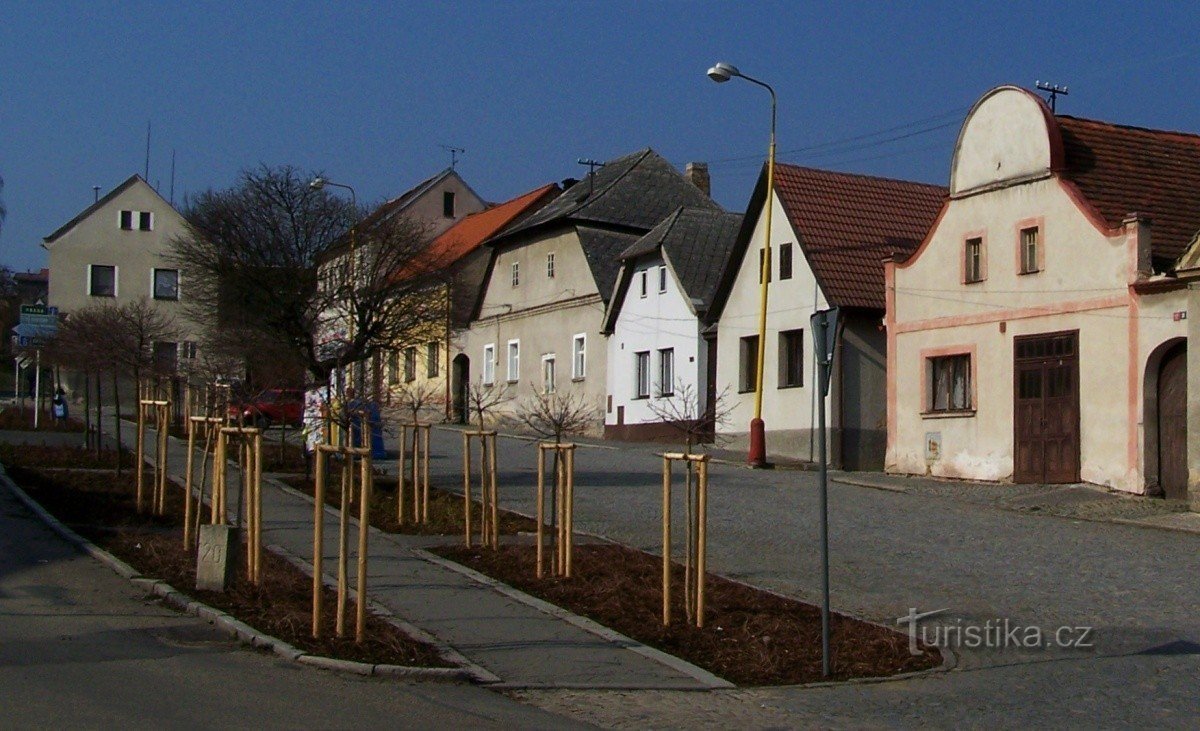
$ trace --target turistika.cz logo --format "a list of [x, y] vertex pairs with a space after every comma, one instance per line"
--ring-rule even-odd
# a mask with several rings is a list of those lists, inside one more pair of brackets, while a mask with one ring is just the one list
[[1062, 626], [1049, 630], [1033, 625], [1016, 624], [1005, 618], [993, 618], [981, 623], [964, 622], [960, 619], [937, 623], [921, 624], [922, 620], [940, 615], [950, 610], [946, 608], [919, 613], [916, 608], [910, 608], [908, 614], [896, 619], [897, 625], [907, 625], [910, 654], [921, 655], [921, 646], [931, 646], [948, 649], [1033, 650], [1050, 648], [1067, 649], [1091, 649], [1094, 645], [1094, 628], [1087, 626]]

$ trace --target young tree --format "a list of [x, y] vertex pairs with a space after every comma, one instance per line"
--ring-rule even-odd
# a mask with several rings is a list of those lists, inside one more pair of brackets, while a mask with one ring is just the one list
[[484, 430], [488, 418], [502, 405], [511, 401], [513, 397], [508, 388], [507, 384], [502, 383], [492, 384], [484, 384], [481, 378], [469, 386], [467, 392], [467, 407], [469, 414], [474, 415], [480, 432]]
[[552, 439], [556, 445], [562, 443], [564, 436], [583, 434], [594, 424], [599, 417], [598, 409], [590, 405], [584, 397], [576, 393], [562, 394], [557, 392], [547, 394], [535, 388], [531, 397], [523, 401], [516, 415], [517, 422], [525, 429], [543, 439]]
[[363, 220], [363, 212], [350, 202], [309, 184], [317, 176], [302, 174], [296, 167], [263, 167], [243, 172], [235, 185], [225, 190], [210, 190], [190, 200], [184, 212], [187, 231], [173, 242], [173, 258], [189, 277], [189, 317], [222, 332], [224, 338], [257, 345], [251, 361], [264, 349], [284, 354], [307, 373], [311, 383], [328, 388], [333, 372], [365, 363], [403, 340], [405, 336], [443, 318], [443, 304], [429, 292], [440, 283], [439, 263], [422, 254], [426, 241], [425, 232], [404, 217], [379, 217]]
[[683, 443], [683, 454], [691, 454], [694, 446], [719, 440], [717, 427], [726, 423], [732, 409], [728, 397], [728, 386], [719, 392], [711, 405], [701, 405], [695, 386], [680, 379], [676, 383], [673, 397], [653, 399], [647, 405], [659, 422], [674, 429]]

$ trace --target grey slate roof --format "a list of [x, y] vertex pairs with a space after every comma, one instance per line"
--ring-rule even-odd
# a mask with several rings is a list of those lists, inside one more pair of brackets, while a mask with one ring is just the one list
[[654, 227], [679, 206], [688, 206], [720, 210], [718, 205], [686, 179], [666, 160], [649, 147], [608, 162], [596, 171], [590, 180], [586, 177], [565, 191], [558, 199], [518, 226], [504, 233], [503, 238], [553, 223], [588, 223], [646, 231]]
[[583, 251], [599, 292], [606, 302], [613, 290], [621, 265], [620, 254], [638, 240], [637, 233], [621, 233], [581, 225], [576, 228]]
[[697, 315], [703, 317], [712, 303], [723, 274], [732, 256], [743, 219], [741, 214], [703, 208], [681, 207], [620, 254], [620, 260], [624, 266], [606, 318], [605, 330], [611, 333], [634, 270], [633, 263], [637, 258], [652, 254], [661, 249]]

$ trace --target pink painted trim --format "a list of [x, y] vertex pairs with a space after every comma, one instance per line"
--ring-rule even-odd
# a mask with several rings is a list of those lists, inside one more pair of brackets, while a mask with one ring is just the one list
[[[1129, 314], [1127, 329], [1128, 342], [1127, 347], [1127, 469], [1135, 469], [1139, 466], [1138, 429], [1140, 406], [1139, 387], [1142, 382], [1139, 371], [1139, 301], [1131, 283], [1127, 295]], [[1137, 245], [1138, 226], [1134, 226], [1127, 234], [1127, 250], [1131, 275], [1136, 279], [1138, 250]]]
[[[1038, 216], [1018, 221], [1014, 226], [1014, 230], [1016, 245], [1014, 249], [1016, 253], [1014, 271], [1018, 276], [1024, 276], [1036, 274], [1045, 270], [1045, 251], [1047, 237], [1045, 227], [1044, 216]], [[1037, 267], [1035, 271], [1026, 272], [1022, 270], [1023, 252], [1023, 231], [1036, 227], [1038, 232]]]
[[1102, 309], [1108, 309], [1126, 306], [1129, 300], [1127, 294], [1108, 297], [1070, 302], [1065, 302], [1033, 307], [1009, 309], [983, 313], [943, 317], [905, 323], [895, 323], [896, 333], [907, 333], [989, 323], [1007, 320], [1016, 320]]
[[[977, 348], [976, 344], [971, 343], [924, 349], [920, 350], [921, 378], [921, 396], [920, 409], [922, 414], [929, 412], [929, 369], [929, 359], [939, 357], [957, 355], [969, 355], [971, 367], [971, 395], [970, 402], [972, 411], [977, 411], [979, 406], [977, 398], [978, 367]], [[940, 415], [944, 412], [931, 412]]]

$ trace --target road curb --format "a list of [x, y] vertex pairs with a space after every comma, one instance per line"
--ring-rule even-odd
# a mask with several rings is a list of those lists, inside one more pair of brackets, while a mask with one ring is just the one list
[[0, 464], [0, 483], [52, 531], [83, 554], [91, 556], [139, 588], [162, 599], [164, 603], [207, 622], [231, 635], [244, 645], [271, 650], [286, 660], [324, 669], [378, 677], [487, 683], [500, 680], [485, 671], [477, 675], [473, 670], [479, 666], [448, 668], [427, 668], [348, 661], [305, 653], [287, 642], [258, 630], [222, 611], [193, 599], [164, 581], [142, 575], [130, 565], [84, 538], [56, 518], [15, 483]]

